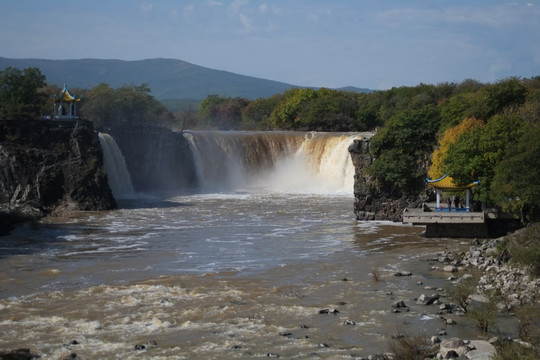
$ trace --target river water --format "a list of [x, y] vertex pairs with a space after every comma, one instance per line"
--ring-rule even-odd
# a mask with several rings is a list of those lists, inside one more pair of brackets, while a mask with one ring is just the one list
[[[325, 182], [316, 188], [271, 185], [263, 180], [225, 191], [210, 191], [164, 197], [146, 194], [134, 194], [120, 201], [121, 209], [107, 212], [78, 212], [64, 218], [50, 218], [16, 229], [11, 235], [0, 238], [0, 348], [29, 347], [44, 359], [59, 359], [75, 352], [81, 359], [254, 359], [278, 356], [282, 358], [349, 359], [387, 350], [393, 334], [407, 331], [431, 335], [446, 327], [437, 316], [438, 308], [416, 305], [414, 299], [422, 293], [431, 294], [424, 286], [445, 287], [447, 275], [430, 271], [430, 260], [441, 250], [454, 250], [463, 244], [457, 239], [426, 239], [421, 236], [421, 228], [386, 222], [362, 222], [354, 220], [353, 199], [348, 181], [330, 190]], [[410, 309], [397, 314], [392, 312], [392, 304], [403, 299]], [[292, 185], [297, 181], [296, 176], [286, 177], [276, 171], [275, 177]], [[413, 276], [395, 277], [396, 271], [411, 271]], [[449, 327], [449, 336], [461, 330]], [[289, 162], [286, 173], [293, 174]], [[144, 349], [135, 349], [135, 345], [144, 345]]]

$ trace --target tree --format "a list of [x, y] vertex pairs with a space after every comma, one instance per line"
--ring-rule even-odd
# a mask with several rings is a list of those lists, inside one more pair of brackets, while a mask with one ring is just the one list
[[199, 107], [199, 116], [206, 127], [224, 130], [236, 129], [240, 127], [242, 120], [242, 112], [249, 102], [245, 99], [241, 98], [221, 97], [217, 95], [209, 95], [206, 99], [202, 101]]
[[311, 88], [306, 88], [302, 89], [298, 88], [294, 88], [284, 92], [283, 99], [276, 107], [272, 113], [270, 119], [272, 126], [277, 129], [298, 130], [300, 127], [299, 115], [304, 107], [308, 106], [309, 100], [318, 96], [317, 91]]
[[42, 89], [46, 86], [45, 77], [38, 68], [27, 68], [23, 70], [9, 67], [0, 72], [0, 119], [13, 120], [24, 120], [40, 118], [41, 112], [47, 102], [47, 98]]
[[534, 215], [540, 208], [540, 167], [537, 165], [540, 164], [540, 126], [533, 126], [529, 125], [524, 129], [523, 134], [517, 141], [510, 144], [506, 155], [496, 166], [494, 170], [494, 177], [491, 186], [491, 190], [492, 196], [496, 203], [505, 211], [518, 211], [520, 215], [522, 222], [528, 222], [534, 219]]
[[255, 129], [262, 130], [267, 130], [271, 128], [270, 121], [270, 116], [277, 105], [282, 99], [282, 94], [276, 94], [269, 98], [259, 98], [254, 101], [249, 102], [242, 112], [242, 128], [251, 130]]
[[426, 175], [426, 163], [435, 141], [435, 135], [439, 127], [440, 117], [438, 110], [435, 106], [431, 105], [413, 109], [408, 109], [399, 113], [390, 119], [382, 129], [374, 136], [371, 146], [375, 159], [368, 171], [377, 179], [383, 188], [394, 196], [409, 195], [415, 195], [423, 189], [423, 181]]
[[465, 91], [451, 97], [445, 103], [441, 104], [441, 124], [440, 133], [459, 124], [464, 118], [475, 118], [486, 122], [493, 112], [490, 108], [485, 100], [486, 97], [484, 87], [476, 91], [469, 92]]
[[357, 94], [353, 93], [322, 88], [317, 91], [315, 97], [308, 99], [297, 115], [296, 123], [298, 128], [314, 131], [350, 131], [355, 130], [356, 120], [356, 113], [358, 109]]
[[523, 121], [519, 118], [515, 116], [510, 116], [496, 115], [490, 119], [485, 127], [477, 127], [468, 132], [462, 134], [457, 141], [449, 146], [446, 156], [442, 162], [442, 170], [460, 183], [468, 183], [472, 181], [479, 180], [481, 185], [475, 190], [475, 199], [490, 205], [494, 204], [490, 192], [490, 188], [494, 175], [495, 166], [504, 158], [507, 152], [507, 145], [517, 141], [522, 134], [523, 130]]
[[442, 168], [445, 157], [446, 158], [449, 146], [455, 143], [460, 135], [466, 132], [468, 132], [477, 127], [485, 126], [483, 122], [472, 117], [464, 119], [460, 124], [446, 130], [439, 141], [439, 146], [434, 151], [431, 159], [432, 163], [428, 171], [429, 178], [434, 179], [438, 179], [445, 175], [445, 173]]
[[379, 111], [382, 105], [383, 99], [383, 91], [379, 91], [369, 94], [359, 94], [357, 101], [358, 103], [358, 109], [356, 113], [356, 119], [357, 125], [356, 127], [358, 131], [366, 131], [375, 129], [378, 126], [383, 125], [383, 120], [381, 119]]
[[519, 105], [524, 103], [526, 98], [527, 89], [521, 81], [517, 77], [513, 77], [498, 82], [498, 83], [492, 85], [486, 86], [485, 90], [486, 92], [486, 101], [491, 110], [491, 116], [501, 111], [505, 108], [512, 105]]
[[101, 83], [88, 91], [83, 102], [81, 104], [80, 113], [84, 118], [93, 122], [96, 127], [105, 127], [113, 124], [113, 109], [114, 105], [113, 100], [115, 96], [114, 90], [107, 84]]
[[117, 89], [113, 89], [107, 84], [101, 83], [87, 92], [80, 110], [82, 116], [87, 119], [93, 121], [96, 127], [104, 127], [135, 124], [142, 125], [146, 125], [150, 124], [166, 126], [170, 127], [174, 125], [174, 117], [162, 104], [150, 95], [151, 91], [147, 84], [143, 83], [139, 85], [131, 84], [125, 85]]

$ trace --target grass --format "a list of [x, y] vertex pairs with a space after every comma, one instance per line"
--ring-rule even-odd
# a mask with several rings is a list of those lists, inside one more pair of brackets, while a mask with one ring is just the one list
[[529, 344], [525, 345], [512, 341], [506, 341], [497, 347], [497, 354], [494, 360], [512, 360], [516, 359], [525, 360], [535, 360], [540, 359], [540, 307], [537, 304], [533, 305], [528, 305], [516, 309], [516, 315], [519, 321], [518, 330], [519, 338]]
[[510, 259], [510, 263], [525, 267], [529, 271], [531, 275], [537, 278], [540, 277], [540, 223], [535, 223], [520, 231], [506, 237], [496, 246], [500, 256], [509, 257]]

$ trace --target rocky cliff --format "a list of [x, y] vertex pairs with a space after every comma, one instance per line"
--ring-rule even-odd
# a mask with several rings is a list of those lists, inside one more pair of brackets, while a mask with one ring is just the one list
[[395, 198], [381, 189], [376, 180], [369, 175], [366, 170], [372, 162], [374, 158], [370, 151], [370, 147], [371, 137], [368, 136], [361, 140], [356, 140], [349, 146], [349, 150], [355, 170], [354, 194], [355, 198], [354, 207], [354, 212], [358, 220], [382, 220], [401, 221], [403, 210], [407, 207], [419, 207], [428, 200], [427, 195], [415, 197], [407, 197]]
[[105, 210], [115, 208], [116, 204], [108, 184], [100, 144], [92, 123], [87, 121], [0, 121], [0, 227], [8, 227], [17, 219], [36, 218], [61, 209], [88, 210]]
[[127, 167], [130, 173], [135, 192], [175, 192], [197, 186], [197, 178], [193, 155], [188, 142], [183, 135], [164, 128], [147, 126], [132, 126], [128, 127], [117, 127], [105, 129], [115, 140], [121, 150], [126, 162]]

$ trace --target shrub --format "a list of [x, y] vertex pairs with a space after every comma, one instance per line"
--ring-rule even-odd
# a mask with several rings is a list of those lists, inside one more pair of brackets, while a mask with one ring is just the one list
[[506, 342], [497, 348], [497, 352], [494, 360], [517, 360], [515, 359], [524, 360], [536, 360], [540, 358], [540, 353], [538, 349], [526, 347], [518, 343], [514, 342]]
[[536, 223], [510, 236], [506, 237], [498, 244], [497, 248], [500, 253], [507, 252], [511, 262], [517, 265], [526, 267], [534, 277], [540, 276], [540, 223]]
[[502, 343], [501, 345], [497, 347], [497, 354], [494, 360], [512, 360], [516, 359], [525, 360], [533, 360], [540, 359], [540, 308], [536, 305], [529, 305], [516, 309], [516, 315], [519, 321], [518, 334], [520, 339], [528, 343], [530, 345], [525, 345], [521, 343], [512, 341]]
[[416, 360], [431, 357], [437, 352], [434, 348], [429, 339], [421, 336], [412, 336], [402, 335], [393, 340], [390, 344], [390, 350], [393, 354], [392, 360]]
[[540, 307], [536, 304], [530, 305], [521, 307], [516, 310], [516, 316], [518, 317], [519, 323], [518, 333], [520, 338], [535, 345], [540, 352]]
[[453, 300], [467, 312], [467, 309], [469, 296], [475, 293], [478, 281], [477, 277], [472, 277], [468, 278], [464, 278], [459, 281], [455, 286], [448, 289], [447, 291], [451, 299]]
[[487, 333], [490, 327], [496, 323], [498, 313], [497, 304], [497, 298], [494, 293], [488, 293], [484, 295], [486, 295], [488, 300], [487, 302], [479, 302], [475, 303], [467, 313], [468, 316], [476, 321], [476, 325], [479, 330], [484, 333]]

